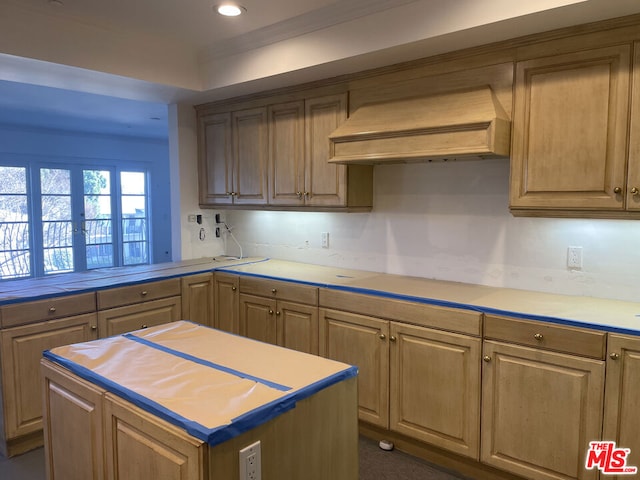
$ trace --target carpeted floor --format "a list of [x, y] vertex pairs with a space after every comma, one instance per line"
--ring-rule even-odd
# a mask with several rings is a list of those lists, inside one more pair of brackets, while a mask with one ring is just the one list
[[377, 442], [360, 436], [359, 446], [360, 480], [465, 480], [465, 477], [459, 476], [452, 472], [440, 469], [417, 458], [396, 450], [387, 451], [380, 449]]

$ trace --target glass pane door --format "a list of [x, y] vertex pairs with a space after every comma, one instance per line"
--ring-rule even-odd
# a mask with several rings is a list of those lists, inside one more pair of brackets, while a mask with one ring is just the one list
[[74, 271], [73, 246], [73, 221], [71, 205], [71, 171], [66, 169], [60, 169], [40, 168], [41, 192], [42, 227], [42, 242], [45, 274], [68, 272]]
[[84, 208], [82, 226], [85, 237], [85, 245], [87, 269], [106, 267], [114, 266], [114, 258], [112, 208], [111, 183], [111, 172], [107, 170], [83, 170], [84, 198]]
[[24, 277], [31, 275], [31, 260], [29, 218], [27, 187], [27, 170], [23, 167], [0, 166], [0, 279]]

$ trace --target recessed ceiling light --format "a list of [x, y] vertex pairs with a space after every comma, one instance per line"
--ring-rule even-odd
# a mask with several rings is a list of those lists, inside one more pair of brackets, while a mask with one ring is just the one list
[[224, 4], [218, 5], [214, 7], [219, 14], [225, 16], [238, 16], [245, 12], [246, 8], [235, 4], [228, 3]]

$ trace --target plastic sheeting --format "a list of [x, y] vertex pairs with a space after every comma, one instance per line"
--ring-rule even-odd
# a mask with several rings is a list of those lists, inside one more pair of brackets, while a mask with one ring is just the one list
[[248, 339], [184, 321], [172, 323], [104, 339], [60, 347], [44, 352], [45, 357], [87, 380], [182, 428], [195, 437], [215, 445], [255, 427], [294, 407], [297, 402], [333, 384], [357, 374], [357, 368], [342, 363]]

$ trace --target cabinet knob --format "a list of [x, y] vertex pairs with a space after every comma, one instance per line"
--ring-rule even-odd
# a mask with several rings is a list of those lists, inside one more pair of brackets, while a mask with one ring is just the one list
[[383, 340], [386, 338], [386, 335], [381, 333], [380, 335], [379, 333], [379, 337], [382, 341]]
[[297, 192], [296, 193], [297, 197], [300, 198], [302, 197], [303, 193], [299, 191]]
[[56, 307], [50, 307], [49, 309], [49, 313], [55, 313], [56, 311]]
[[543, 334], [539, 333], [535, 333], [537, 334], [534, 334], [534, 339], [536, 339], [538, 341], [542, 341], [544, 337], [543, 338]]
[[618, 360], [619, 358], [619, 354], [614, 352], [615, 353], [612, 353], [608, 356], [613, 360]]
[[236, 291], [237, 289], [237, 287], [236, 286], [232, 286], [232, 291]]
[[91, 330], [97, 330], [97, 326], [95, 325], [91, 325]]
[[271, 292], [274, 294], [278, 293], [277, 292], [277, 289], [276, 288], [272, 288]]
[[148, 328], [147, 324], [143, 324], [142, 323], [141, 328], [144, 329]]
[[270, 310], [268, 311], [269, 315], [273, 315], [274, 313], [274, 311], [272, 310]]
[[142, 291], [141, 292], [141, 296], [146, 296], [148, 295], [148, 291], [144, 290]]
[[390, 340], [391, 342], [395, 342], [397, 339], [396, 337], [392, 335], [391, 337], [390, 335]]
[[614, 189], [614, 193], [617, 194], [621, 194], [622, 192], [622, 188], [620, 187], [615, 187]]
[[640, 194], [640, 190], [636, 187], [632, 187], [630, 190], [630, 193], [634, 196], [635, 196]]
[[310, 192], [304, 192], [304, 196], [307, 197], [310, 195]]
[[484, 357], [483, 355], [483, 359], [485, 362], [489, 362], [491, 361], [491, 357], [489, 355], [485, 355]]

